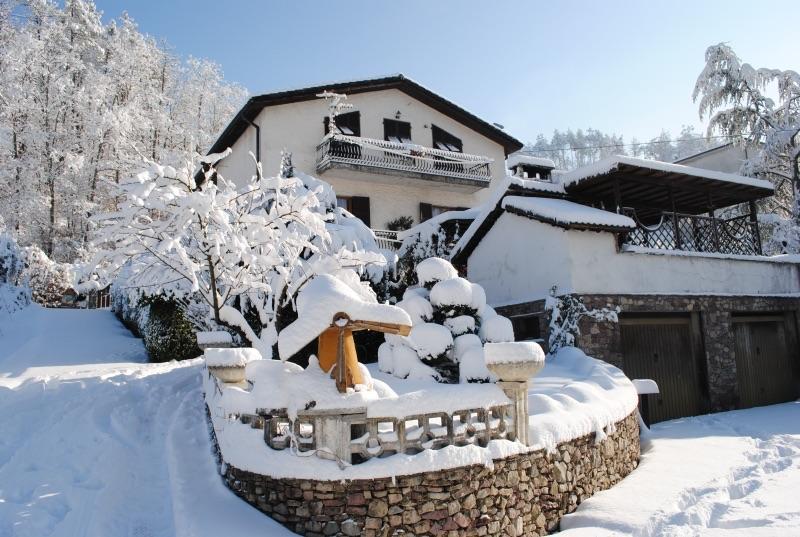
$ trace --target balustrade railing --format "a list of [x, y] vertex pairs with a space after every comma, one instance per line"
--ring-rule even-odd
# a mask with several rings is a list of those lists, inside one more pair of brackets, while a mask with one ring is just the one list
[[[239, 420], [253, 428], [263, 430], [264, 442], [274, 450], [295, 449], [300, 452], [318, 451], [321, 447], [329, 450], [340, 462], [357, 464], [375, 457], [384, 457], [400, 453], [413, 454], [428, 449], [436, 450], [448, 446], [478, 445], [484, 448], [490, 440], [501, 439], [515, 440], [513, 416], [513, 405], [509, 403], [488, 408], [477, 408], [458, 410], [451, 413], [437, 412], [396, 417], [368, 417], [365, 409], [342, 411], [316, 411], [312, 410], [300, 412], [294, 420], [289, 419], [285, 409], [240, 415]], [[337, 453], [336, 442], [329, 440], [346, 438]]]
[[344, 135], [332, 135], [324, 138], [317, 148], [317, 170], [321, 172], [336, 163], [380, 169], [406, 172], [424, 175], [476, 181], [488, 184], [491, 178], [490, 164], [493, 160], [486, 157], [430, 148], [413, 144], [408, 144]]
[[391, 250], [398, 250], [402, 243], [402, 241], [398, 239], [398, 233], [395, 231], [372, 229], [376, 239], [377, 246], [382, 249]]
[[623, 244], [657, 249], [742, 255], [762, 255], [762, 248], [757, 222], [751, 220], [751, 215], [744, 215], [726, 219], [707, 216], [693, 215], [669, 212], [662, 212], [658, 222], [651, 224], [644, 224], [638, 217], [634, 209], [625, 208], [623, 213], [637, 221], [637, 228], [627, 233], [623, 238]]

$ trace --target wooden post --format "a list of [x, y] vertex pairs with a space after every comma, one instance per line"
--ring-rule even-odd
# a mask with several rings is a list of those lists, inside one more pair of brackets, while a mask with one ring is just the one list
[[712, 233], [713, 239], [714, 251], [719, 253], [720, 251], [719, 234], [717, 226], [717, 220], [715, 214], [715, 209], [711, 192], [709, 190], [707, 193], [707, 201], [709, 216], [712, 220]]
[[751, 228], [751, 232], [753, 235], [753, 242], [757, 255], [763, 255], [763, 249], [760, 234], [760, 230], [757, 215], [758, 215], [756, 201], [750, 201], [749, 204]]
[[680, 234], [679, 222], [674, 199], [673, 187], [670, 184], [669, 189], [669, 199], [672, 212], [673, 228], [674, 237], [675, 249], [678, 250], [682, 249]]

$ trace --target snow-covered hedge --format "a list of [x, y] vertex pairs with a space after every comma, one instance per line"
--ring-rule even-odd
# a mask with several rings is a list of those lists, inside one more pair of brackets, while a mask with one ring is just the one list
[[23, 308], [30, 303], [30, 292], [23, 277], [24, 264], [22, 258], [22, 253], [16, 242], [10, 235], [3, 233], [1, 216], [0, 218], [0, 314], [10, 314]]
[[379, 368], [400, 378], [431, 379], [442, 382], [489, 382], [491, 375], [485, 365], [483, 342], [508, 342], [514, 339], [512, 326], [507, 318], [498, 315], [486, 303], [486, 296], [482, 287], [458, 276], [456, 269], [446, 259], [430, 258], [422, 261], [416, 267], [416, 279], [419, 285], [408, 288], [397, 305], [408, 313], [412, 321], [412, 332], [406, 337], [387, 335], [379, 350]]

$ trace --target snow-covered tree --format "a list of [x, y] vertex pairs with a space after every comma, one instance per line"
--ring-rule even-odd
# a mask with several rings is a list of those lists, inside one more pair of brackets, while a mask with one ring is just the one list
[[150, 37], [143, 35], [128, 16], [105, 24], [92, 1], [12, 0], [0, 2], [0, 213], [5, 214], [8, 228], [22, 246], [38, 246], [53, 260], [66, 262], [83, 256], [91, 235], [91, 214], [114, 209], [113, 184], [144, 157], [157, 162], [169, 161], [183, 152], [205, 150], [244, 99], [245, 90], [225, 82], [218, 66], [205, 60], [176, 58]]
[[553, 286], [545, 302], [545, 311], [549, 312], [550, 319], [549, 324], [548, 352], [553, 355], [562, 347], [574, 346], [576, 338], [580, 335], [580, 320], [585, 319], [591, 319], [597, 322], [618, 322], [618, 315], [621, 310], [620, 306], [589, 309], [584, 303], [582, 297], [571, 294], [565, 294], [559, 295], [557, 287]]
[[[166, 294], [181, 302], [195, 322], [203, 322], [193, 305], [202, 305], [208, 313], [207, 325], [225, 324], [241, 331], [251, 344], [269, 356], [280, 326], [280, 314], [291, 304], [299, 288], [315, 274], [333, 273], [350, 268], [363, 269], [372, 264], [385, 264], [385, 258], [377, 252], [372, 234], [360, 221], [345, 214], [333, 205], [334, 196], [330, 187], [308, 176], [263, 178], [260, 172], [240, 188], [217, 173], [214, 165], [229, 152], [188, 160], [181, 169], [155, 164], [119, 185], [118, 211], [98, 216], [100, 250], [93, 264], [106, 281], [127, 267], [127, 287], [153, 294]], [[258, 319], [255, 328], [247, 323], [242, 314], [251, 310]], [[198, 184], [193, 172], [202, 163], [204, 171]]]
[[749, 148], [754, 156], [746, 160], [742, 169], [743, 173], [767, 178], [775, 184], [776, 195], [766, 203], [767, 221], [773, 228], [771, 235], [773, 244], [781, 252], [800, 252], [800, 131], [800, 74], [794, 71], [754, 67], [741, 61], [729, 45], [719, 44], [708, 48], [705, 55], [706, 65], [696, 81], [693, 98], [699, 101], [699, 110], [701, 117], [709, 116], [708, 134], [718, 132], [731, 137], [736, 144]]

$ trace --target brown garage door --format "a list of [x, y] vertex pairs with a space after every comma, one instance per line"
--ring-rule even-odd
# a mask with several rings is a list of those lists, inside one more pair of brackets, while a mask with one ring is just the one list
[[789, 320], [783, 315], [763, 315], [761, 316], [733, 316], [733, 325], [738, 384], [741, 408], [780, 403], [795, 400], [798, 396], [798, 389], [796, 365], [795, 347], [792, 343], [793, 337]]
[[650, 423], [681, 417], [703, 414], [705, 407], [705, 380], [698, 359], [699, 351], [697, 338], [692, 335], [700, 330], [693, 330], [693, 324], [699, 323], [699, 319], [693, 319], [688, 315], [671, 316], [621, 317], [620, 322], [623, 369], [629, 378], [650, 378], [658, 383], [660, 394], [650, 397], [648, 408]]

